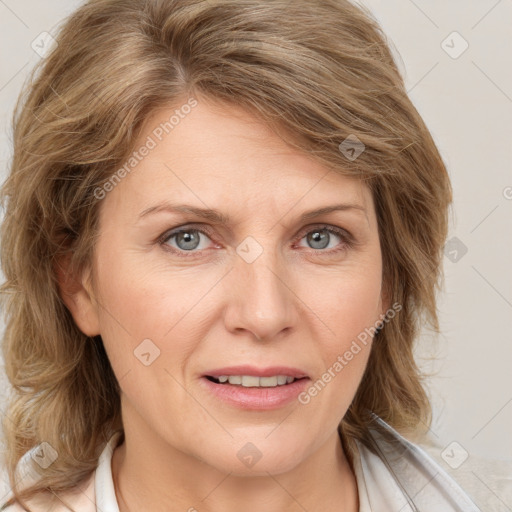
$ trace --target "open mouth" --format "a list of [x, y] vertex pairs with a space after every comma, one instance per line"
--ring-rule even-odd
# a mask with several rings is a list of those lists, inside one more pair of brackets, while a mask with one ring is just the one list
[[[230, 406], [240, 409], [266, 411], [284, 407], [297, 399], [297, 395], [304, 391], [311, 379], [300, 370], [280, 368], [276, 368], [271, 372], [267, 369], [259, 372], [246, 368], [247, 373], [252, 372], [253, 376], [241, 373], [237, 375], [226, 375], [226, 373], [236, 373], [231, 369], [212, 370], [202, 375], [201, 380], [206, 391]], [[268, 375], [260, 376], [262, 372]]]
[[206, 376], [207, 379], [217, 384], [231, 385], [243, 387], [259, 387], [264, 388], [285, 386], [299, 380], [303, 380], [305, 377], [298, 379], [290, 376], [278, 375], [279, 376], [268, 377], [246, 376], [222, 376], [216, 377], [210, 376]]

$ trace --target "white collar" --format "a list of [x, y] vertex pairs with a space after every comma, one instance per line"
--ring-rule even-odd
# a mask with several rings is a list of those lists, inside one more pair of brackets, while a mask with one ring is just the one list
[[[451, 477], [428, 455], [417, 445], [409, 442], [379, 418], [375, 417], [375, 421], [381, 426], [380, 430], [370, 429], [371, 437], [374, 442], [375, 453], [359, 441], [355, 441], [354, 471], [357, 484], [360, 505], [359, 512], [387, 512], [391, 510], [399, 510], [403, 512], [415, 512], [427, 510], [436, 510], [436, 512], [482, 512]], [[67, 497], [82, 512], [100, 510], [104, 512], [120, 512], [115, 493], [112, 472], [112, 455], [119, 443], [122, 431], [112, 435], [106, 444], [98, 460], [97, 468], [80, 488], [71, 491]], [[28, 483], [36, 476], [29, 461], [31, 450], [19, 461], [25, 470], [20, 479]], [[22, 512], [22, 508], [16, 504], [6, 510], [9, 512]], [[49, 510], [47, 506], [38, 505], [36, 501], [33, 511]], [[56, 512], [70, 509], [57, 504], [57, 508], [51, 508]], [[50, 495], [50, 500], [56, 496]]]
[[100, 456], [98, 462], [98, 466], [95, 472], [94, 483], [97, 509], [103, 512], [120, 512], [117, 501], [114, 486], [111, 465], [113, 452], [118, 445], [122, 432], [118, 431], [111, 437]]
[[[359, 512], [385, 512], [396, 509], [402, 512], [415, 512], [419, 510], [436, 510], [436, 512], [481, 512], [452, 478], [428, 455], [417, 445], [411, 443], [380, 420], [390, 433], [397, 444], [391, 445], [377, 437], [377, 445], [381, 451], [380, 455], [376, 455], [360, 442], [356, 441], [356, 452], [354, 459], [354, 468], [360, 505]], [[103, 512], [119, 512], [113, 482], [111, 464], [113, 452], [119, 443], [121, 432], [117, 432], [110, 439], [101, 454], [94, 478], [94, 484], [97, 509]], [[398, 451], [398, 447], [401, 452], [400, 457], [391, 458], [386, 450]], [[410, 500], [406, 499], [406, 494], [410, 496]]]

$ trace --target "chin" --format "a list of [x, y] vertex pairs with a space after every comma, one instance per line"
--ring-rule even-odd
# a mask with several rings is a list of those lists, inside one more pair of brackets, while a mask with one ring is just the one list
[[230, 448], [219, 453], [212, 453], [207, 457], [202, 457], [201, 460], [206, 463], [225, 473], [230, 473], [234, 476], [268, 476], [268, 473], [276, 475], [288, 472], [292, 470], [301, 463], [304, 458], [306, 458], [306, 454], [297, 450], [297, 443], [290, 444], [290, 446], [284, 446], [283, 443], [266, 443], [266, 447], [259, 450], [257, 447], [257, 441], [254, 443], [247, 441], [234, 450]]

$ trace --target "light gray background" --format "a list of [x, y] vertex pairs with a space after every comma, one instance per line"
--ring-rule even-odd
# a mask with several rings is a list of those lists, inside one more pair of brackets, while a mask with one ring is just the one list
[[[430, 129], [448, 167], [454, 190], [453, 217], [444, 261], [445, 287], [438, 305], [443, 334], [437, 339], [425, 331], [417, 352], [423, 369], [437, 374], [428, 383], [434, 406], [431, 452], [445, 469], [475, 491], [492, 510], [512, 510], [511, 472], [507, 461], [512, 461], [512, 274], [511, 267], [512, 243], [512, 0], [359, 0], [373, 11], [394, 46], [411, 98]], [[10, 119], [15, 100], [30, 68], [40, 57], [30, 46], [43, 32], [56, 33], [57, 26], [80, 2], [76, 0], [55, 0], [43, 2], [24, 0], [0, 0], [0, 169], [4, 178], [11, 154]], [[492, 465], [485, 465], [484, 459], [493, 460]], [[467, 454], [468, 459], [455, 468]]]

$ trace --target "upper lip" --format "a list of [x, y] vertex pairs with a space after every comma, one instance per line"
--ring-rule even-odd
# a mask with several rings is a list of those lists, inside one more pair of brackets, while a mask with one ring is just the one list
[[289, 376], [299, 379], [304, 377], [308, 377], [307, 373], [297, 368], [285, 366], [272, 366], [263, 368], [259, 368], [249, 365], [241, 365], [237, 366], [233, 366], [213, 369], [205, 372], [203, 376], [206, 376], [218, 378], [220, 376], [231, 376], [236, 375], [241, 376], [245, 375], [247, 376], [268, 377], [280, 375]]

